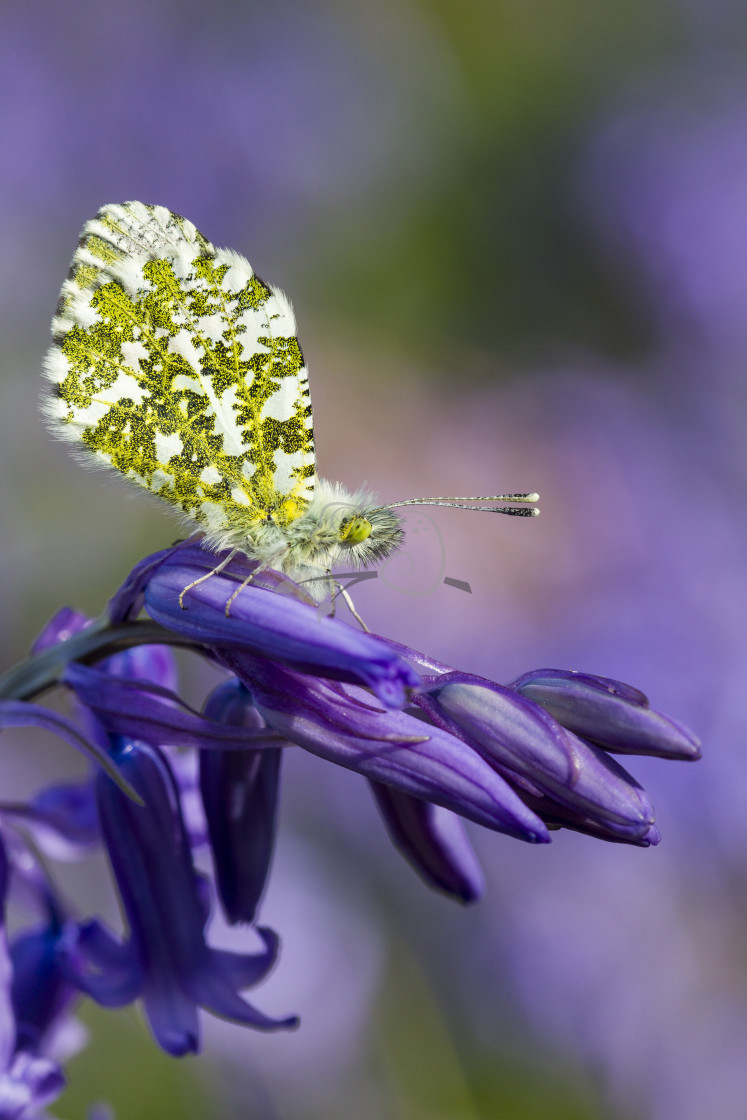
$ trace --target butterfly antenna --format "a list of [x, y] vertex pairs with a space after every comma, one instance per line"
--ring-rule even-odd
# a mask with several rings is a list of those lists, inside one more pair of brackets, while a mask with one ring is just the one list
[[[424, 505], [448, 507], [498, 513], [515, 516], [537, 516], [540, 510], [530, 503], [536, 503], [539, 499], [539, 494], [533, 492], [486, 496], [452, 497], [414, 498], [391, 503], [380, 508], [392, 508], [406, 506]], [[492, 506], [467, 504], [473, 502], [496, 502], [529, 503], [525, 505]]]

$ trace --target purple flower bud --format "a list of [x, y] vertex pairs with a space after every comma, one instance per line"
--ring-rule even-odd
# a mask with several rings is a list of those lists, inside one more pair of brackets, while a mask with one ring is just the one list
[[650, 708], [648, 699], [643, 693], [619, 681], [590, 674], [551, 669], [538, 669], [522, 675], [510, 686], [529, 699], [541, 705], [564, 727], [583, 738], [588, 739], [609, 751], [616, 753], [656, 755], [663, 758], [693, 760], [701, 757], [700, 743], [690, 731], [672, 719]]
[[64, 607], [59, 609], [35, 640], [31, 649], [31, 653], [36, 655], [84, 630], [90, 625], [91, 621], [87, 616], [68, 607]]
[[[145, 591], [149, 579], [163, 561], [174, 553], [183, 549], [189, 554], [202, 551], [184, 542], [171, 548], [165, 549], [150, 555], [139, 561], [129, 574], [124, 582], [109, 602], [106, 612], [110, 621], [114, 625], [136, 618], [144, 606]], [[203, 553], [206, 558], [209, 554]]]
[[226, 651], [220, 659], [246, 684], [259, 711], [269, 725], [292, 742], [320, 756], [408, 794], [431, 801], [487, 827], [534, 843], [549, 841], [545, 827], [484, 759], [457, 737], [402, 712], [380, 709], [366, 692], [353, 686], [344, 687], [308, 679], [261, 659]]
[[626, 838], [639, 838], [648, 831], [654, 820], [653, 809], [646, 795], [624, 770], [596, 748], [582, 741], [560, 726], [543, 708], [511, 690], [469, 674], [451, 673], [435, 680], [426, 695], [416, 700], [427, 713], [472, 743], [521, 794], [529, 793], [533, 808], [546, 820], [542, 798], [548, 798], [583, 816], [599, 822], [603, 829]]
[[239, 585], [227, 570], [213, 575], [186, 593], [183, 610], [178, 599], [188, 585], [205, 573], [201, 565], [186, 563], [190, 553], [183, 550], [170, 555], [150, 576], [145, 593], [145, 606], [152, 618], [166, 628], [216, 651], [234, 649], [269, 658], [295, 670], [331, 679], [361, 683], [371, 688], [387, 707], [403, 707], [407, 690], [418, 686], [419, 678], [413, 669], [384, 642], [373, 635], [356, 630], [340, 620], [324, 616], [312, 605], [254, 584], [246, 586], [231, 604], [230, 613], [226, 616], [226, 606]]
[[377, 782], [370, 782], [371, 788], [393, 844], [428, 885], [465, 903], [475, 902], [481, 898], [484, 891], [484, 877], [460, 818], [446, 809]]
[[[276, 744], [271, 748], [200, 753], [200, 786], [207, 822], [217, 886], [223, 908], [229, 923], [252, 922], [268, 877], [274, 844], [280, 767], [282, 750]], [[247, 727], [255, 732], [266, 727], [244, 686], [234, 678], [215, 689], [206, 702], [204, 712], [209, 719], [237, 727]], [[272, 742], [277, 743], [276, 734], [266, 728]]]
[[588, 835], [596, 839], [646, 848], [659, 845], [662, 836], [654, 824], [644, 831], [637, 830], [629, 832], [621, 829], [619, 825], [611, 825], [600, 818], [594, 818], [572, 810], [567, 806], [546, 796], [535, 796], [526, 789], [521, 792], [524, 801], [539, 814], [550, 829], [563, 828]]

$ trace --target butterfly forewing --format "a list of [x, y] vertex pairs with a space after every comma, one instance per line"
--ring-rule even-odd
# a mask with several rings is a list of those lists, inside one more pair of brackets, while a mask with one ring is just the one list
[[128, 203], [106, 206], [84, 228], [52, 325], [54, 342], [47, 356], [46, 372], [54, 387], [45, 409], [58, 434], [89, 449], [102, 465], [109, 465], [215, 532], [247, 527], [270, 516], [283, 525], [299, 516], [312, 496], [315, 473], [310, 395], [292, 309], [284, 295], [257, 278], [247, 260], [228, 250], [215, 249], [188, 221], [162, 207]]

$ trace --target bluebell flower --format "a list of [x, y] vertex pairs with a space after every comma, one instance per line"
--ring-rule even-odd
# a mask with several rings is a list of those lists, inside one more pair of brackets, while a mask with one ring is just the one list
[[251, 700], [249, 692], [238, 680], [232, 679], [215, 689], [207, 700], [204, 710], [206, 717], [233, 726], [265, 731], [272, 745], [224, 751], [201, 751], [200, 756], [199, 780], [213, 858], [217, 889], [225, 915], [231, 924], [253, 921], [268, 878], [274, 845], [282, 747], [288, 742], [279, 739], [265, 724]]
[[[38, 639], [31, 658], [0, 679], [0, 724], [44, 725], [80, 748], [92, 763], [92, 778], [70, 787], [49, 787], [26, 804], [5, 802], [6, 817], [51, 831], [74, 848], [101, 842], [106, 850], [126, 921], [124, 939], [93, 917], [26, 934], [25, 959], [53, 943], [60, 993], [80, 992], [111, 1008], [141, 999], [157, 1044], [174, 1056], [200, 1048], [199, 1008], [262, 1031], [293, 1027], [295, 1018], [272, 1019], [239, 994], [262, 981], [277, 959], [278, 939], [271, 930], [254, 926], [261, 946], [254, 952], [231, 953], [211, 948], [206, 933], [214, 894], [230, 923], [255, 923], [271, 867], [276, 827], [281, 759], [289, 745], [301, 748], [366, 778], [393, 844], [427, 884], [466, 904], [476, 901], [484, 890], [483, 875], [464, 829], [464, 819], [531, 843], [548, 843], [555, 829], [570, 828], [608, 841], [646, 846], [659, 842], [650, 798], [608, 752], [694, 759], [700, 745], [687, 730], [653, 710], [638, 690], [601, 677], [549, 669], [530, 672], [506, 686], [449, 667], [411, 649], [330, 618], [289, 579], [238, 556], [217, 574], [210, 574], [215, 558], [190, 541], [144, 559], [128, 577], [99, 621], [70, 611], [60, 611]], [[228, 673], [199, 712], [181, 700], [169, 644], [187, 647]], [[75, 700], [75, 720], [34, 703], [41, 691], [64, 686]], [[195, 870], [194, 851], [209, 842], [214, 876], [209, 881]], [[186, 773], [184, 747], [197, 749], [200, 764]], [[32, 1009], [35, 1001], [18, 987], [18, 1001]], [[21, 1009], [29, 1023], [45, 1018]]]
[[229, 614], [225, 609], [235, 590], [256, 566], [239, 558], [222, 571], [189, 590], [180, 602], [184, 589], [211, 570], [216, 559], [197, 546], [168, 549], [157, 564], [145, 563], [142, 571], [128, 579], [124, 588], [110, 603], [109, 613], [112, 620], [124, 619], [144, 604], [149, 615], [166, 629], [212, 651], [235, 649], [269, 659], [297, 671], [335, 680], [355, 682], [368, 686], [387, 707], [403, 707], [408, 689], [418, 686], [418, 674], [380, 638], [353, 629], [339, 620], [325, 616], [309, 602], [300, 601], [293, 593], [300, 588], [278, 573], [261, 573], [261, 581], [275, 584], [275, 595], [258, 583], [247, 585], [231, 604]]
[[370, 786], [379, 810], [393, 844], [419, 875], [429, 886], [466, 904], [478, 901], [483, 895], [485, 886], [483, 873], [459, 816], [440, 806], [403, 792], [383, 783], [371, 781]]
[[205, 889], [193, 865], [189, 840], [181, 814], [177, 787], [164, 757], [156, 747], [121, 739], [112, 741], [119, 765], [144, 802], [139, 806], [103, 774], [96, 776], [96, 788], [102, 833], [129, 928], [130, 939], [119, 955], [97, 926], [89, 929], [87, 960], [101, 967], [110, 959], [115, 966], [109, 973], [104, 967], [90, 984], [81, 972], [80, 983], [99, 1002], [116, 1007], [140, 994], [155, 1038], [164, 1050], [177, 1056], [200, 1050], [198, 1007], [202, 1006], [222, 1018], [267, 1030], [296, 1026], [295, 1018], [275, 1020], [259, 1012], [240, 997], [237, 991], [257, 984], [274, 965], [278, 940], [270, 930], [258, 929], [264, 946], [256, 953], [235, 953], [209, 948], [204, 935], [209, 912]]
[[[199, 1005], [219, 1016], [268, 1031], [297, 1025], [294, 1017], [274, 1021], [239, 997], [239, 990], [256, 985], [275, 964], [278, 939], [269, 929], [257, 929], [263, 947], [256, 953], [232, 953], [211, 949], [204, 935], [210, 912], [210, 887], [193, 868], [192, 839], [184, 822], [184, 794], [160, 743], [218, 748], [219, 753], [246, 741], [247, 735], [235, 727], [233, 737], [220, 739], [221, 724], [185, 710], [177, 696], [166, 685], [176, 685], [175, 665], [168, 650], [144, 645], [109, 657], [97, 669], [71, 664], [62, 679], [94, 717], [94, 725], [105, 738], [119, 775], [141, 796], [139, 805], [102, 772], [94, 779], [101, 833], [126, 917], [130, 939], [121, 943], [96, 919], [81, 927], [70, 967], [80, 988], [105, 1006], [120, 1006], [140, 996], [153, 1033], [160, 1046], [174, 1056], [196, 1051], [200, 1048]], [[117, 734], [120, 723], [131, 732], [148, 736], [150, 744]]]
[[509, 686], [547, 710], [563, 727], [612, 753], [652, 755], [664, 758], [692, 761], [701, 757], [700, 743], [692, 733], [672, 718], [652, 709], [648, 699], [642, 692], [620, 681], [592, 674], [553, 669], [539, 669], [523, 674]]
[[86, 855], [101, 840], [93, 784], [90, 778], [79, 782], [60, 783], [45, 787], [26, 802], [0, 802], [0, 816], [23, 823], [29, 828], [37, 844], [50, 856], [61, 859], [73, 859]]
[[598, 835], [606, 832], [615, 840], [651, 844], [653, 836], [654, 811], [646, 794], [623, 768], [600, 749], [578, 738], [559, 724], [545, 709], [517, 692], [471, 674], [452, 672], [425, 683], [423, 693], [415, 700], [430, 717], [472, 745], [548, 824], [558, 824], [558, 808], [580, 820], [593, 822]]
[[41, 923], [20, 933], [8, 944], [4, 918], [12, 868], [6, 843], [0, 837], [0, 1116], [5, 1120], [31, 1120], [60, 1095], [67, 1083], [58, 1058], [77, 1049], [80, 1033], [72, 1017], [73, 1006], [79, 994], [67, 978], [61, 961], [72, 924], [36, 866], [26, 860], [22, 875], [33, 880], [33, 891], [43, 913]]

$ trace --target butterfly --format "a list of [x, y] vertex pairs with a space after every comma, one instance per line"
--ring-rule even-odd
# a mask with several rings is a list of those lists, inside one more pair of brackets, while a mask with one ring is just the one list
[[[258, 277], [247, 260], [233, 250], [216, 248], [186, 219], [161, 206], [132, 202], [105, 205], [83, 228], [52, 322], [53, 341], [43, 367], [49, 386], [42, 407], [53, 433], [77, 446], [89, 463], [112, 468], [168, 503], [202, 533], [207, 549], [244, 554], [264, 567], [274, 567], [298, 579], [314, 579], [341, 563], [362, 568], [385, 559], [403, 543], [404, 533], [398, 506], [453, 503], [469, 509], [469, 501], [536, 502], [537, 494], [514, 494], [480, 498], [424, 498], [384, 504], [364, 489], [353, 493], [316, 475], [309, 381], [287, 296]], [[535, 506], [497, 507], [492, 512], [535, 515]]]

